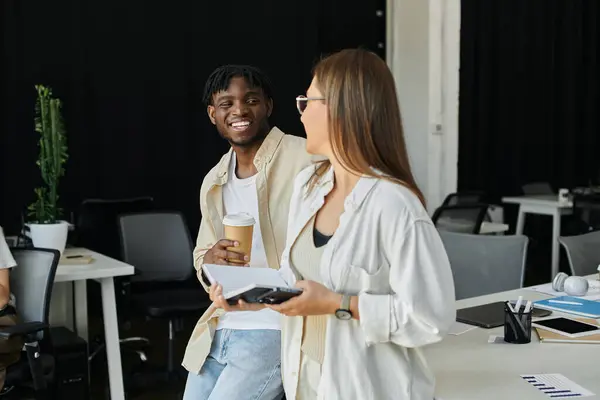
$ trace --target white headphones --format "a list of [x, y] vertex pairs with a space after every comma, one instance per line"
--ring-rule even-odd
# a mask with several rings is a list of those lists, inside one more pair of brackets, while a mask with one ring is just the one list
[[571, 296], [585, 296], [590, 288], [600, 289], [600, 283], [592, 282], [588, 281], [586, 278], [578, 276], [569, 276], [563, 272], [559, 272], [555, 277], [552, 283], [552, 287], [554, 291], [560, 292], [564, 292]]

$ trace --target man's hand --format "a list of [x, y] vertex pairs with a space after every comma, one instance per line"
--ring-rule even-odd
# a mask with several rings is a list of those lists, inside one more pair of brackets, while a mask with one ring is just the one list
[[[221, 239], [209, 250], [205, 254], [203, 260], [203, 264], [214, 264], [236, 266], [247, 266], [248, 256], [235, 251], [227, 250], [227, 247], [238, 247], [240, 242], [225, 239]], [[230, 262], [236, 260], [239, 262]]]
[[240, 299], [237, 305], [230, 305], [225, 299], [222, 292], [222, 287], [219, 283], [214, 283], [210, 288], [209, 294], [211, 301], [213, 301], [216, 306], [223, 309], [227, 312], [234, 311], [257, 311], [265, 308], [265, 305], [256, 303], [247, 303]]

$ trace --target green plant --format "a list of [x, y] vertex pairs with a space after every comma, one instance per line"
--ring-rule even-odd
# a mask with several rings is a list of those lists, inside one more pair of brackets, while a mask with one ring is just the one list
[[58, 187], [60, 178], [64, 175], [64, 165], [68, 157], [65, 131], [61, 113], [62, 103], [58, 98], [53, 97], [51, 88], [36, 84], [37, 96], [35, 110], [35, 131], [40, 134], [39, 146], [40, 150], [39, 157], [36, 163], [40, 169], [42, 178], [45, 185], [34, 189], [36, 201], [28, 207], [29, 215], [36, 223], [45, 224], [51, 224], [56, 223], [60, 216], [62, 211], [58, 206]]

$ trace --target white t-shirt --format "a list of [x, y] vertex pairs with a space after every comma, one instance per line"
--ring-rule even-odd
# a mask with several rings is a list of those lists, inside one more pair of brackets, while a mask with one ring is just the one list
[[[258, 199], [256, 185], [256, 175], [240, 180], [236, 175], [236, 157], [234, 153], [229, 166], [229, 179], [223, 187], [223, 195], [224, 215], [243, 212], [252, 215], [256, 222], [254, 227], [250, 266], [255, 267], [268, 267], [268, 264], [260, 229], [260, 218], [258, 210]], [[262, 329], [269, 329], [280, 330], [281, 322], [281, 314], [269, 309], [258, 311], [239, 311], [226, 313], [219, 318], [217, 329], [243, 329], [247, 330]]]
[[[13, 257], [6, 242], [4, 234], [2, 229], [0, 226], [0, 269], [7, 269], [12, 268], [16, 266], [16, 262]], [[9, 305], [15, 305], [15, 299], [12, 293], [11, 293], [9, 301]]]

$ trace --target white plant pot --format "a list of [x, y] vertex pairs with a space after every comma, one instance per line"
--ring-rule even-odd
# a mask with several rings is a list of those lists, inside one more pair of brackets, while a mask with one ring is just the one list
[[62, 254], [65, 248], [66, 244], [69, 226], [68, 222], [64, 221], [60, 221], [59, 223], [53, 224], [41, 224], [31, 223], [27, 224], [30, 230], [30, 234], [34, 247], [41, 248], [56, 249]]

